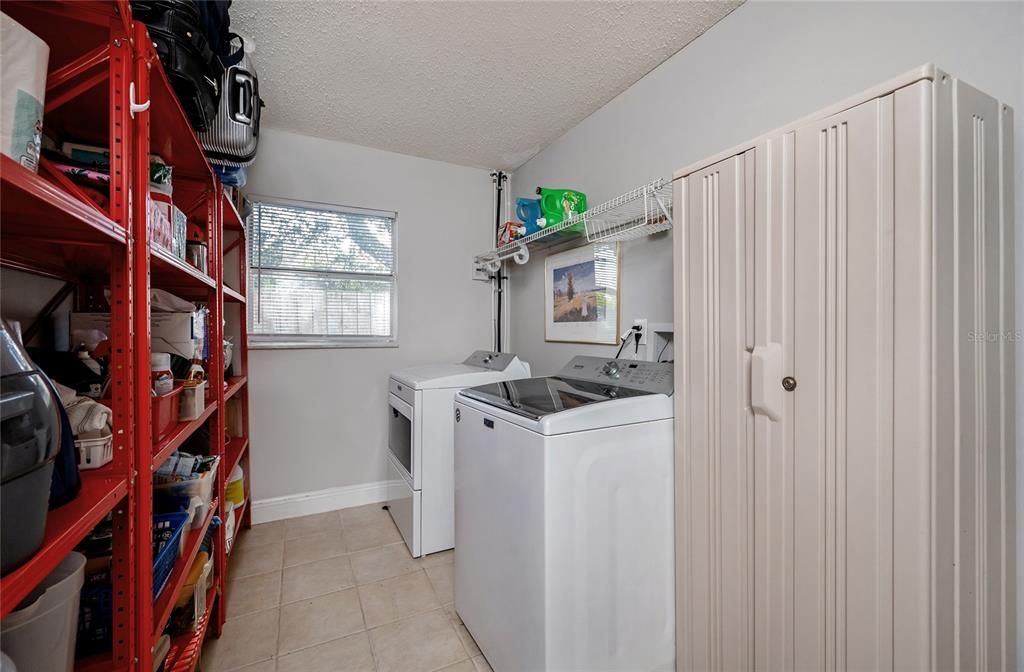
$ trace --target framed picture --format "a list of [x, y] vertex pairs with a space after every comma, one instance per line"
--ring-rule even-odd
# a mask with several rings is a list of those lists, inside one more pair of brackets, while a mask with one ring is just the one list
[[618, 345], [619, 319], [619, 269], [617, 243], [597, 243], [547, 256], [545, 263], [545, 341], [614, 345]]

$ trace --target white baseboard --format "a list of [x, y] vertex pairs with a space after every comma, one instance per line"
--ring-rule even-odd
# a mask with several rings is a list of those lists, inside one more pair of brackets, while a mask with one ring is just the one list
[[374, 482], [259, 500], [254, 501], [252, 513], [252, 523], [256, 524], [332, 511], [350, 507], [386, 501], [390, 481]]

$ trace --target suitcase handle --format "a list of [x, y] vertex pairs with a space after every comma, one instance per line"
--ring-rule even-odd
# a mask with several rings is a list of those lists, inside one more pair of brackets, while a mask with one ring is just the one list
[[253, 81], [251, 75], [245, 72], [237, 71], [234, 74], [234, 83], [237, 88], [237, 106], [232, 115], [235, 121], [247, 125], [252, 125], [253, 121]]

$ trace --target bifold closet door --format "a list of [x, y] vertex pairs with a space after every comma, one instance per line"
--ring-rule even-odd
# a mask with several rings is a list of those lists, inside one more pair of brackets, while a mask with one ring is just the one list
[[675, 395], [677, 444], [676, 470], [677, 560], [677, 668], [683, 670], [746, 670], [752, 665], [753, 614], [750, 608], [753, 592], [753, 418], [749, 405], [749, 366], [753, 335], [753, 201], [754, 151], [724, 160], [676, 182], [676, 203], [684, 203], [675, 244], [681, 320], [676, 329], [685, 330], [681, 349], [677, 350]]
[[[894, 95], [869, 101], [836, 115], [797, 129], [793, 135], [793, 329], [785, 348], [791, 349], [795, 387], [791, 392], [792, 432], [784, 448], [792, 465], [792, 660], [778, 667], [801, 670], [884, 670], [893, 668], [894, 362]], [[759, 622], [768, 622], [778, 614], [760, 614]]]

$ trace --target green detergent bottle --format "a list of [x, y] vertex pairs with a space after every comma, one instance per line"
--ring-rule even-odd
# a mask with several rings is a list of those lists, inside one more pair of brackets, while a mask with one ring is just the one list
[[[546, 222], [546, 226], [551, 226], [560, 223], [569, 217], [586, 211], [587, 207], [586, 195], [578, 191], [566, 189], [554, 189], [538, 187], [535, 192], [540, 196], [541, 209]], [[583, 222], [580, 223], [564, 231], [583, 232]]]

